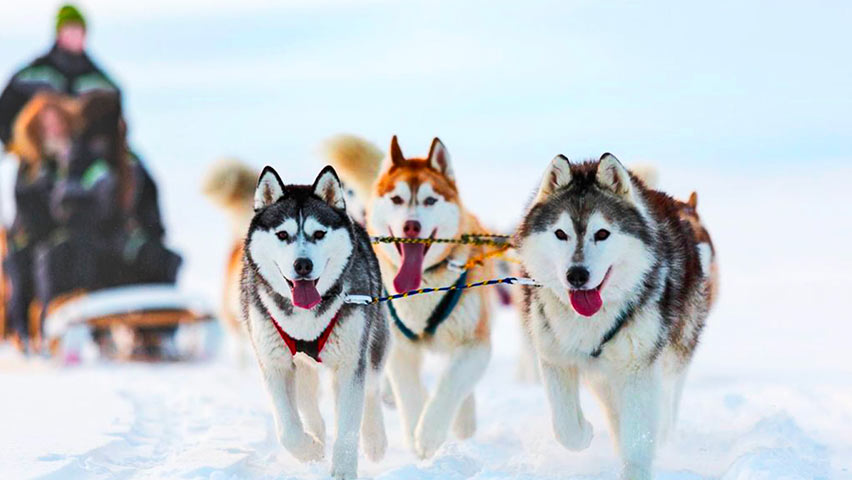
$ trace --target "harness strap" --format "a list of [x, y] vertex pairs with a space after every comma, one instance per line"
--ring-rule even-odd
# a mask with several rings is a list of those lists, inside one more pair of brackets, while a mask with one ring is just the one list
[[[442, 298], [428, 319], [422, 335], [432, 336], [443, 321], [447, 319], [457, 305], [463, 292], [463, 286], [467, 279], [468, 272], [466, 269], [454, 284], [454, 288], [448, 291]], [[405, 337], [412, 341], [418, 341], [421, 337], [406, 326], [399, 316], [392, 302], [388, 302], [389, 311], [395, 325]]]
[[332, 331], [336, 325], [340, 315], [340, 311], [338, 311], [331, 320], [323, 332], [315, 340], [303, 340], [295, 339], [288, 335], [274, 319], [270, 317], [276, 329], [293, 356], [300, 352], [305, 354], [320, 363], [322, 362], [320, 355]]
[[590, 357], [597, 358], [602, 354], [602, 350], [605, 345], [614, 338], [617, 333], [625, 326], [627, 322], [633, 315], [635, 308], [633, 304], [629, 304], [627, 308], [622, 311], [615, 323], [606, 334], [605, 334], [597, 348], [591, 352]]
[[402, 321], [393, 305], [393, 302], [387, 302], [389, 312], [394, 322], [394, 324], [406, 338], [413, 342], [419, 339], [418, 335], [409, 329]]

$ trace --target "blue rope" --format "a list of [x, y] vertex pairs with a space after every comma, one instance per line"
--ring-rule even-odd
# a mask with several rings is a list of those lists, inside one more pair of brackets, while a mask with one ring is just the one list
[[[466, 284], [468, 272], [466, 269], [454, 284], [455, 288], [451, 289], [446, 293], [428, 319], [422, 335], [432, 336], [440, 325], [444, 321], [449, 317], [457, 305], [463, 292], [462, 286]], [[401, 319], [393, 305], [393, 301], [387, 301], [388, 308], [395, 325], [405, 337], [412, 341], [418, 341], [421, 337], [408, 328]]]

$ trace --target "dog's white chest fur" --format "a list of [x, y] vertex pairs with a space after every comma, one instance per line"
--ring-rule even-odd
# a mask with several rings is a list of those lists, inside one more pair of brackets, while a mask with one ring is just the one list
[[[538, 294], [532, 305], [531, 320], [531, 332], [540, 354], [555, 363], [581, 365], [591, 368], [605, 368], [610, 365], [622, 365], [636, 363], [647, 359], [648, 352], [652, 350], [659, 335], [660, 323], [655, 309], [646, 308], [633, 313], [629, 323], [619, 330], [616, 335], [604, 343], [605, 338], [623, 313], [624, 304], [620, 302], [605, 306], [592, 318], [580, 316], [570, 306], [566, 305], [544, 287]], [[600, 348], [599, 357], [592, 356]]]
[[[479, 322], [481, 307], [481, 296], [463, 293], [447, 318], [441, 322], [433, 334], [424, 345], [431, 349], [438, 351], [448, 351], [471, 336]], [[401, 301], [395, 301], [393, 305], [399, 318], [411, 332], [420, 335], [427, 326], [428, 320], [436, 310], [444, 297], [447, 293], [432, 293], [408, 297]], [[441, 268], [440, 272], [424, 274], [424, 282], [422, 287], [437, 287], [451, 285], [457, 281], [461, 273]], [[394, 324], [393, 329], [400, 341], [409, 341]]]
[[312, 340], [320, 336], [343, 304], [342, 298], [336, 298], [332, 300], [333, 305], [329, 307], [323, 315], [316, 315], [313, 311], [292, 307], [292, 312], [288, 314], [279, 308], [269, 294], [262, 290], [258, 292], [262, 303], [279, 325], [293, 338], [303, 340]]

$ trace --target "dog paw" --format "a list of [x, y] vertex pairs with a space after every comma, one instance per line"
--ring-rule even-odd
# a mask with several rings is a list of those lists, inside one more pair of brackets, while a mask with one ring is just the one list
[[459, 439], [464, 440], [470, 438], [475, 434], [476, 428], [476, 418], [474, 413], [461, 408], [454, 421], [453, 428], [454, 435]]
[[301, 462], [310, 462], [322, 460], [324, 457], [324, 443], [312, 435], [307, 433], [302, 433], [301, 436], [297, 436], [294, 441], [291, 436], [279, 434], [279, 440], [284, 447], [295, 457]]
[[652, 480], [653, 477], [651, 469], [649, 465], [627, 464], [623, 466], [619, 479], [624, 480]]
[[415, 452], [420, 459], [427, 459], [432, 457], [444, 442], [446, 438], [446, 429], [437, 428], [433, 422], [424, 422], [422, 418], [415, 431]]
[[357, 449], [357, 444], [350, 444], [342, 445], [338, 442], [335, 446], [332, 461], [331, 476], [335, 479], [355, 479], [357, 476], [358, 454]]
[[554, 432], [557, 439], [565, 448], [574, 451], [580, 451], [586, 449], [590, 444], [593, 437], [593, 427], [587, 420], [581, 419], [579, 425], [559, 425], [554, 422]]
[[336, 480], [353, 480], [357, 478], [357, 468], [340, 468], [334, 465], [331, 472], [331, 477]]
[[378, 462], [384, 457], [387, 447], [387, 438], [383, 426], [376, 428], [365, 429], [362, 433], [362, 446], [365, 454], [368, 459], [373, 462]]

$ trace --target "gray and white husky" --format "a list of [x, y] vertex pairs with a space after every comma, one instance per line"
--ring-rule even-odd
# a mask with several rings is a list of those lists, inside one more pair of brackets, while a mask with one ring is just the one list
[[317, 364], [321, 363], [332, 371], [336, 408], [336, 436], [332, 457], [332, 475], [336, 478], [355, 478], [357, 473], [359, 430], [367, 457], [375, 461], [383, 457], [387, 446], [379, 395], [379, 378], [387, 351], [388, 329], [384, 311], [377, 305], [352, 305], [343, 303], [347, 294], [379, 296], [382, 286], [379, 266], [366, 232], [347, 215], [343, 189], [333, 167], [323, 169], [312, 185], [284, 185], [274, 168], [266, 167], [260, 175], [254, 198], [255, 213], [246, 238], [241, 292], [243, 315], [272, 401], [278, 439], [300, 461], [320, 460], [324, 455], [325, 426], [317, 404], [318, 380]]
[[623, 460], [622, 477], [629, 479], [650, 479], [657, 441], [673, 426], [685, 375], [708, 313], [714, 275], [709, 274], [715, 262], [708, 254], [689, 222], [682, 219], [681, 204], [665, 194], [646, 187], [611, 154], [605, 154], [597, 161], [572, 164], [562, 155], [553, 158], [536, 196], [517, 233], [520, 257], [527, 272], [541, 284], [541, 288], [525, 287], [524, 318], [539, 356], [541, 374], [551, 406], [553, 427], [557, 440], [569, 450], [582, 450], [590, 444], [593, 429], [582, 414], [577, 385], [582, 377], [604, 406], [616, 447]]

